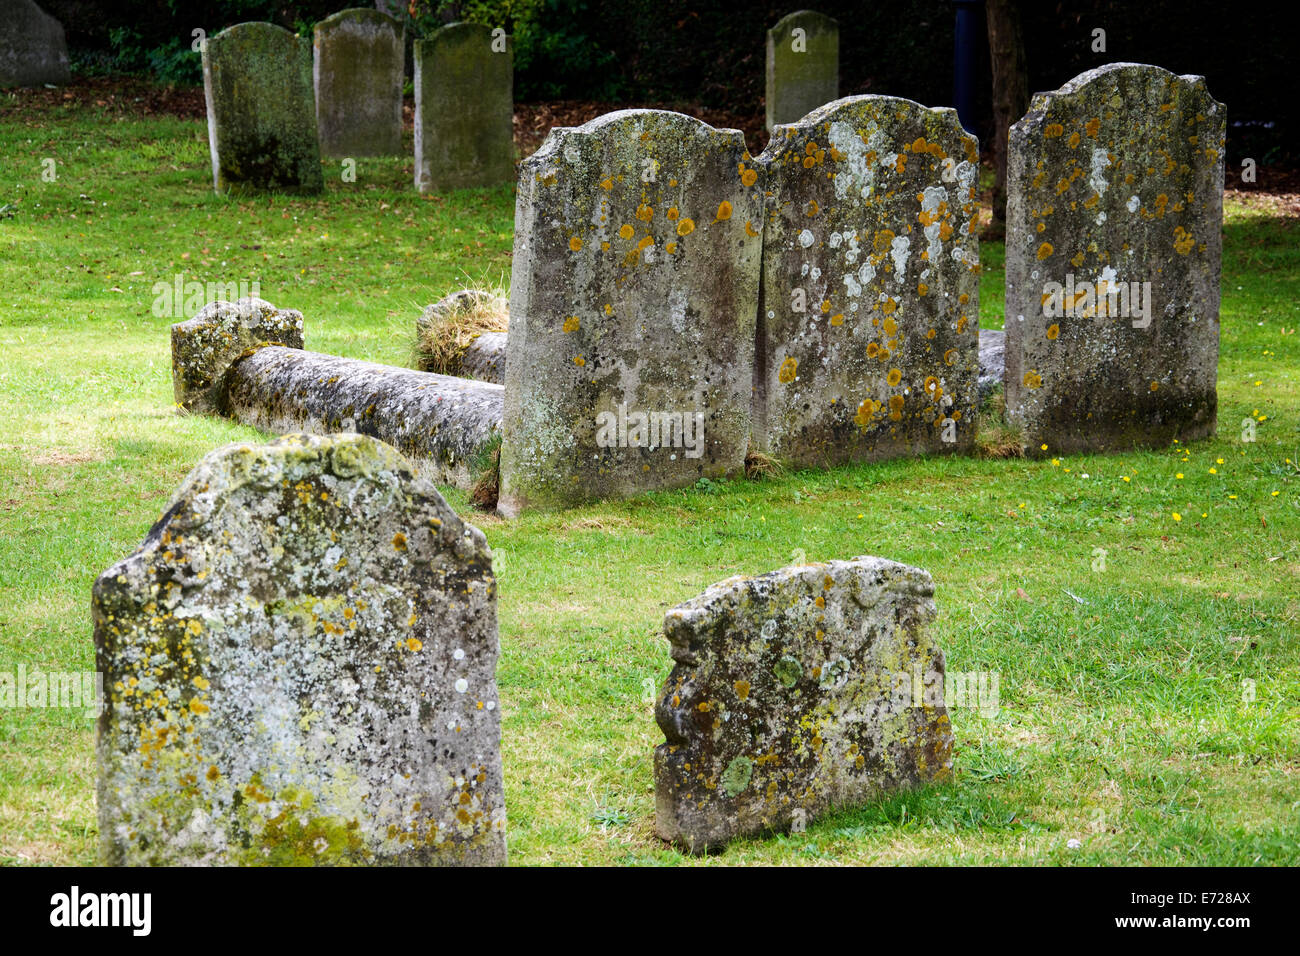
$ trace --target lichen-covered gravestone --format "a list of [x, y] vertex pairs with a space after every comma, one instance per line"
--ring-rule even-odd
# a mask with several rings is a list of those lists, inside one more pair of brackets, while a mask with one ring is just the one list
[[311, 41], [268, 22], [239, 23], [205, 40], [201, 48], [214, 184], [217, 193], [268, 190], [304, 193], [320, 192], [323, 186], [312, 79]]
[[421, 192], [492, 186], [515, 181], [513, 133], [513, 46], [503, 30], [470, 23], [454, 23], [415, 43], [415, 186]]
[[192, 471], [138, 551], [102, 574], [94, 586], [93, 609], [98, 670], [104, 674], [108, 700], [98, 727], [98, 806], [102, 861], [114, 865], [493, 864], [505, 862], [505, 814], [499, 751], [496, 590], [483, 533], [464, 523], [394, 449], [364, 436], [308, 437], [292, 434], [265, 446], [231, 445], [211, 453]]
[[70, 73], [63, 26], [31, 0], [5, 0], [0, 5], [0, 88], [69, 83]]
[[944, 658], [925, 630], [935, 614], [932, 577], [922, 570], [871, 556], [788, 568], [758, 576], [730, 578], [667, 613], [664, 626], [676, 665], [660, 693], [655, 716], [667, 739], [655, 751], [656, 832], [691, 853], [715, 849], [735, 837], [788, 828], [831, 809], [864, 803], [892, 790], [951, 779], [951, 729], [943, 698]]
[[255, 297], [232, 302], [220, 301], [206, 305], [191, 319], [171, 326], [171, 344], [175, 403], [188, 412], [212, 414], [221, 412], [226, 372], [236, 358], [247, 349], [261, 344], [277, 344], [299, 349], [303, 348], [303, 315], [295, 310], [278, 310], [270, 303]]
[[527, 507], [560, 507], [598, 498], [623, 496], [738, 473], [744, 465], [749, 435], [753, 345], [761, 244], [762, 181], [739, 130], [720, 130], [680, 113], [633, 109], [607, 114], [581, 127], [553, 129], [542, 147], [523, 163], [517, 202], [506, 369], [499, 511], [510, 516]]
[[1202, 76], [1178, 76], [1155, 66], [1119, 63], [1083, 73], [1055, 92], [1036, 95], [1027, 114], [1010, 129], [1006, 261], [1006, 397], [1008, 420], [1022, 427], [1025, 451], [1034, 455], [1155, 447], [1212, 434], [1216, 425], [1221, 232], [1226, 110], [1209, 95]]
[[795, 122], [813, 110], [839, 98], [838, 60], [839, 56], [839, 30], [837, 21], [816, 12], [804, 10], [788, 14], [766, 33], [766, 127], [769, 132], [777, 125]]
[[768, 211], [763, 239], [764, 264], [754, 394], [754, 444], [765, 453], [796, 465], [827, 465], [905, 455], [968, 450], [973, 445], [978, 393], [978, 244], [972, 229], [978, 209], [974, 190], [978, 169], [977, 142], [963, 131], [952, 108], [928, 109], [908, 99], [858, 95], [827, 104], [792, 125], [778, 127], [760, 161], [766, 170]]
[[396, 19], [377, 10], [360, 8], [341, 11], [319, 22], [314, 29], [314, 79], [317, 121], [322, 155], [329, 157], [348, 157], [398, 155], [402, 153], [402, 92], [404, 77], [404, 29]]

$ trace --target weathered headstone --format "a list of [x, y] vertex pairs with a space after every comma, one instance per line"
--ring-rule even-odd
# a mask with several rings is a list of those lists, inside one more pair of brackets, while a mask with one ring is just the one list
[[98, 743], [101, 861], [115, 865], [493, 864], [505, 862], [505, 814], [499, 750], [496, 593], [489, 549], [481, 532], [463, 522], [395, 450], [366, 437], [290, 435], [264, 446], [232, 445], [213, 452], [192, 471], [138, 552], [104, 572], [94, 586], [93, 609], [98, 670], [105, 675], [107, 706], [100, 716]]
[[273, 343], [299, 349], [303, 348], [303, 315], [295, 310], [277, 310], [271, 303], [255, 298], [246, 298], [233, 302], [220, 301], [207, 304], [192, 319], [171, 326], [171, 337], [174, 395], [176, 404], [187, 411], [212, 414], [220, 411], [225, 374], [233, 361], [246, 350], [256, 345]]
[[763, 240], [764, 262], [754, 394], [754, 444], [765, 453], [795, 465], [827, 465], [905, 455], [968, 450], [973, 444], [978, 404], [978, 244], [974, 232], [978, 154], [975, 139], [964, 133], [952, 108], [929, 109], [904, 98], [857, 95], [825, 105], [792, 125], [778, 126], [759, 161], [767, 171], [767, 211]]
[[314, 31], [314, 81], [317, 122], [322, 156], [347, 157], [398, 155], [402, 153], [402, 93], [404, 78], [404, 29], [396, 19], [376, 10], [358, 8], [341, 11], [316, 24]]
[[766, 127], [769, 132], [778, 124], [794, 123], [813, 110], [839, 98], [838, 60], [839, 56], [839, 30], [837, 21], [816, 12], [804, 10], [787, 15], [768, 31], [766, 43]]
[[313, 91], [311, 42], [269, 22], [239, 23], [207, 39], [201, 48], [214, 187], [218, 193], [265, 190], [307, 193], [320, 192], [323, 184]]
[[667, 740], [655, 752], [657, 835], [693, 853], [714, 849], [735, 837], [800, 826], [827, 810], [864, 803], [892, 790], [951, 779], [951, 729], [944, 701], [944, 657], [925, 630], [935, 614], [932, 577], [922, 570], [871, 556], [788, 568], [759, 576], [729, 578], [667, 613], [664, 626], [676, 664], [660, 694], [655, 717]]
[[470, 23], [454, 23], [415, 43], [415, 185], [420, 192], [501, 185], [515, 180], [513, 133], [513, 46], [503, 30]]
[[0, 5], [0, 88], [64, 84], [71, 79], [63, 26], [31, 0], [4, 0]]
[[739, 130], [717, 130], [694, 118], [666, 111], [634, 110], [610, 113], [578, 128], [554, 128], [540, 149], [523, 163], [517, 200], [506, 373], [499, 511], [510, 516], [527, 507], [557, 507], [602, 497], [618, 497], [741, 472], [747, 451], [755, 316], [762, 227], [762, 181]]
[[1008, 420], [1022, 427], [1025, 451], [1035, 455], [1159, 446], [1212, 434], [1216, 425], [1221, 235], [1226, 110], [1209, 95], [1202, 76], [1180, 76], [1150, 65], [1115, 63], [1080, 75], [1055, 92], [1035, 95], [1029, 113], [1010, 129], [1006, 261], [1006, 397]]

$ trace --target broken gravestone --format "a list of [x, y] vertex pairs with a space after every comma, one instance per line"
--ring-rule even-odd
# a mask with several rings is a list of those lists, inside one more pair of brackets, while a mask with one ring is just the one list
[[357, 8], [341, 11], [317, 23], [314, 29], [314, 80], [317, 121], [321, 152], [326, 157], [351, 157], [397, 155], [402, 154], [402, 103], [404, 75], [404, 29], [396, 19], [377, 10]]
[[667, 613], [664, 626], [676, 665], [660, 693], [655, 717], [667, 740], [655, 750], [656, 832], [691, 853], [713, 850], [736, 837], [801, 827], [820, 813], [867, 802], [896, 789], [952, 779], [952, 736], [944, 699], [944, 657], [925, 629], [935, 614], [932, 578], [924, 570], [873, 557], [789, 567], [760, 576], [729, 578]]
[[31, 0], [6, 0], [0, 7], [0, 88], [38, 86], [46, 84], [65, 84], [71, 79], [63, 26]]
[[303, 348], [303, 315], [295, 310], [278, 310], [268, 302], [255, 298], [245, 298], [234, 302], [218, 301], [206, 305], [191, 319], [171, 326], [171, 344], [175, 404], [189, 412], [213, 414], [220, 412], [226, 372], [237, 357], [249, 348], [264, 344], [277, 344], [298, 349]]
[[1222, 206], [1226, 110], [1208, 94], [1203, 76], [1179, 76], [1154, 66], [1118, 62], [1080, 75], [1055, 92], [1035, 95], [1029, 112], [1010, 129], [1006, 261], [1006, 402], [1008, 421], [1022, 427], [1025, 452], [1036, 456], [1153, 447], [1212, 434], [1216, 423]]
[[190, 474], [138, 551], [102, 574], [94, 586], [93, 607], [98, 670], [104, 674], [108, 700], [98, 727], [98, 805], [102, 862], [112, 865], [459, 865], [504, 863], [506, 853], [495, 668], [498, 651], [495, 580], [484, 535], [458, 517], [394, 449], [364, 436], [309, 437], [291, 434], [264, 446], [231, 445], [209, 454]]
[[513, 48], [504, 31], [470, 23], [454, 23], [415, 43], [415, 186], [421, 192], [492, 186], [515, 181], [513, 137]]
[[742, 472], [748, 447], [754, 330], [762, 231], [762, 181], [738, 130], [720, 130], [682, 114], [651, 109], [610, 113], [578, 128], [557, 128], [522, 166], [517, 204], [507, 351], [499, 511], [509, 517], [528, 507], [561, 507], [592, 499], [624, 496]]
[[856, 95], [825, 105], [792, 125], [777, 127], [759, 162], [766, 169], [767, 205], [763, 241], [763, 273], [754, 392], [754, 442], [762, 452], [797, 466], [823, 466], [889, 457], [970, 450], [973, 444], [978, 404], [978, 244], [976, 236], [978, 153], [975, 139], [964, 133], [952, 108], [928, 109], [908, 99]]
[[770, 133], [777, 124], [794, 123], [811, 111], [838, 98], [839, 29], [837, 21], [819, 13], [805, 10], [789, 14], [779, 21], [766, 34], [766, 128]]
[[239, 23], [205, 40], [201, 48], [214, 184], [217, 193], [268, 190], [305, 193], [321, 192], [323, 185], [312, 80], [311, 42], [269, 22]]

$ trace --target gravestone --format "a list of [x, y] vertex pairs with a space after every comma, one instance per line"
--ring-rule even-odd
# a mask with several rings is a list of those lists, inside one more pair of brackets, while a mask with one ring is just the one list
[[295, 310], [278, 310], [271, 303], [255, 298], [245, 298], [233, 302], [219, 301], [207, 304], [191, 319], [171, 326], [171, 343], [174, 395], [176, 404], [184, 410], [195, 413], [218, 413], [221, 409], [226, 373], [233, 361], [246, 350], [257, 345], [274, 343], [298, 349], [303, 348], [303, 315]]
[[851, 560], [789, 567], [757, 577], [731, 577], [667, 613], [664, 628], [676, 663], [660, 694], [655, 717], [667, 740], [655, 750], [656, 832], [691, 853], [716, 849], [735, 837], [798, 827], [830, 809], [860, 805], [893, 790], [952, 779], [952, 737], [944, 699], [944, 657], [925, 630], [935, 614], [932, 577], [922, 570], [871, 556]]
[[404, 29], [396, 19], [378, 11], [358, 8], [338, 12], [315, 25], [313, 78], [321, 154], [328, 157], [350, 157], [394, 155], [402, 154], [402, 94], [404, 78]]
[[802, 467], [907, 455], [970, 450], [973, 444], [978, 404], [978, 244], [972, 228], [977, 214], [978, 153], [975, 139], [964, 133], [952, 108], [930, 109], [903, 98], [857, 95], [825, 105], [792, 125], [778, 126], [759, 161], [767, 171], [767, 205], [763, 241], [764, 263], [754, 390], [755, 446], [773, 457]]
[[1028, 113], [1010, 129], [1006, 261], [1006, 399], [1008, 420], [1022, 428], [1024, 449], [1031, 455], [1113, 451], [1211, 435], [1216, 425], [1221, 234], [1226, 110], [1208, 94], [1203, 76], [1179, 76], [1154, 66], [1118, 62], [1080, 75], [1055, 92], [1035, 95]]
[[766, 33], [766, 128], [770, 133], [777, 124], [794, 123], [813, 110], [839, 98], [838, 60], [839, 56], [839, 30], [837, 21], [816, 12], [804, 10], [788, 14]]
[[5, 0], [0, 5], [0, 88], [36, 86], [47, 84], [65, 84], [71, 79], [63, 26], [31, 0]]
[[539, 150], [523, 162], [517, 202], [506, 368], [499, 510], [504, 514], [683, 485], [742, 471], [748, 446], [754, 331], [762, 225], [762, 181], [739, 130], [720, 130], [682, 114], [653, 110], [612, 112], [577, 128], [554, 128]]
[[207, 39], [201, 49], [214, 185], [217, 193], [269, 190], [312, 194], [324, 189], [312, 83], [311, 42], [271, 23], [252, 22], [234, 25]]
[[230, 445], [212, 452], [191, 472], [139, 550], [101, 575], [94, 586], [93, 609], [98, 670], [104, 674], [107, 703], [98, 725], [98, 804], [102, 862], [112, 865], [461, 865], [505, 862], [505, 817], [499, 749], [496, 595], [490, 551], [481, 532], [463, 522], [394, 449], [364, 436], [288, 436], [264, 446]]
[[515, 181], [513, 133], [513, 47], [503, 31], [472, 23], [454, 23], [415, 43], [415, 187], [421, 192], [500, 185]]

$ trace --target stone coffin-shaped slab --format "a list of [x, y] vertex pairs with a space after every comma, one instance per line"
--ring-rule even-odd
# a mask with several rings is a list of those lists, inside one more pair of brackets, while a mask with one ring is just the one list
[[1165, 446], [1175, 437], [1187, 440], [1213, 434], [1216, 422], [1222, 204], [1226, 110], [1208, 94], [1203, 77], [1176, 75], [1155, 66], [1119, 63], [1083, 73], [1055, 92], [1035, 95], [1029, 112], [1010, 129], [1006, 261], [1006, 399], [1008, 419], [1022, 427], [1025, 451], [1033, 455]]
[[650, 109], [610, 113], [581, 127], [553, 129], [541, 148], [523, 163], [517, 200], [505, 385], [500, 511], [509, 516], [526, 507], [556, 507], [681, 485], [742, 471], [748, 445], [754, 328], [761, 246], [762, 183], [739, 130], [720, 130], [682, 114]]
[[71, 79], [63, 25], [30, 0], [6, 0], [0, 11], [0, 88], [64, 84]]
[[201, 47], [214, 184], [217, 193], [267, 190], [308, 193], [321, 192], [323, 184], [313, 91], [311, 42], [269, 22], [239, 23], [207, 39]]
[[257, 298], [245, 298], [234, 302], [220, 301], [207, 304], [193, 318], [171, 326], [171, 345], [175, 403], [184, 410], [195, 413], [217, 414], [222, 410], [226, 374], [232, 363], [247, 349], [264, 344], [277, 344], [298, 349], [303, 348], [303, 315], [295, 310], [278, 310], [270, 303]]
[[98, 803], [102, 861], [114, 865], [492, 864], [505, 862], [505, 823], [498, 728], [496, 586], [483, 533], [464, 523], [392, 448], [360, 435], [313, 438], [293, 434], [265, 446], [231, 445], [211, 453], [191, 472], [139, 550], [102, 574], [94, 586], [93, 609], [98, 670], [104, 675], [107, 703], [98, 725]]
[[815, 12], [805, 10], [788, 14], [768, 30], [766, 41], [766, 127], [769, 132], [778, 124], [793, 123], [813, 110], [839, 98], [838, 60], [839, 56], [839, 29], [837, 20]]
[[952, 108], [928, 109], [910, 100], [858, 95], [827, 104], [793, 125], [778, 127], [760, 161], [767, 171], [767, 211], [763, 241], [764, 268], [754, 395], [755, 442], [764, 452], [796, 465], [826, 465], [899, 456], [969, 450], [973, 444], [978, 404], [978, 244], [974, 232], [978, 154], [976, 140], [963, 132]]
[[427, 39], [416, 41], [414, 50], [415, 128], [415, 186], [421, 192], [501, 185], [515, 180], [513, 134], [513, 48], [507, 36], [480, 24], [454, 23], [438, 30]]
[[864, 803], [895, 789], [952, 779], [952, 736], [943, 698], [944, 658], [925, 630], [935, 614], [932, 577], [922, 570], [871, 556], [788, 568], [758, 576], [729, 578], [667, 613], [664, 627], [676, 664], [660, 694], [655, 717], [667, 740], [655, 752], [657, 835], [695, 853], [718, 848], [732, 838], [785, 828], [831, 809]]
[[341, 11], [317, 23], [314, 29], [314, 81], [317, 122], [322, 156], [347, 157], [397, 155], [402, 154], [402, 94], [404, 79], [404, 29], [395, 18], [374, 9], [357, 8]]

